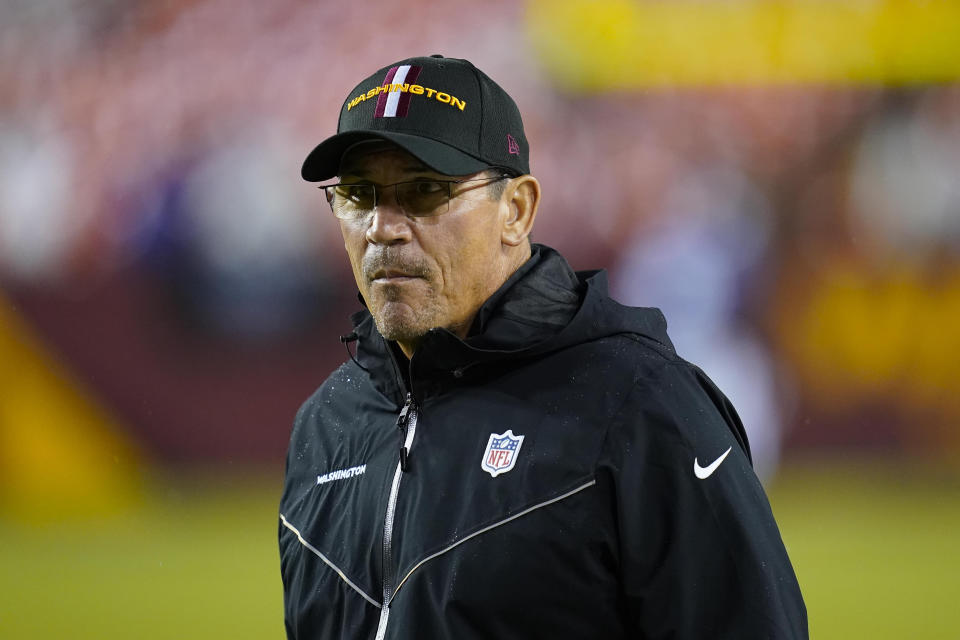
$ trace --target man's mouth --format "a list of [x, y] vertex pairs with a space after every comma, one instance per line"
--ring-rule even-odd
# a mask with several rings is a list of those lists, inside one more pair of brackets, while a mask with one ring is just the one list
[[412, 273], [397, 269], [381, 269], [374, 272], [371, 281], [375, 283], [399, 283], [419, 278], [421, 276]]

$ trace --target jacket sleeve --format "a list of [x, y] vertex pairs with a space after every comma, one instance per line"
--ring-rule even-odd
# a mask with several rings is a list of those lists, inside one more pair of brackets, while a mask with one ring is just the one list
[[795, 639], [808, 637], [806, 612], [799, 587], [764, 491], [752, 469], [746, 439], [734, 408], [701, 371], [682, 361], [663, 361], [640, 374], [610, 430], [607, 449], [617, 514], [622, 589], [630, 623], [638, 638]]

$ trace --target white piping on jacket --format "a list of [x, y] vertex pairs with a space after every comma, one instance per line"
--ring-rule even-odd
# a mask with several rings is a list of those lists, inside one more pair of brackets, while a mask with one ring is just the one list
[[334, 564], [322, 553], [307, 541], [303, 537], [297, 528], [288, 522], [284, 515], [279, 514], [283, 525], [295, 534], [302, 545], [319, 557], [322, 561], [335, 571], [345, 582], [365, 599], [376, 607], [381, 608], [381, 604], [368, 595], [355, 584]]
[[[397, 585], [390, 598], [391, 602], [407, 579], [419, 568], [427, 562], [451, 550], [464, 542], [525, 515], [533, 511], [564, 499], [597, 484], [595, 479], [561, 495], [534, 505], [507, 518], [487, 526], [455, 542], [441, 550], [423, 559], [412, 568]], [[385, 602], [388, 608], [389, 602]]]

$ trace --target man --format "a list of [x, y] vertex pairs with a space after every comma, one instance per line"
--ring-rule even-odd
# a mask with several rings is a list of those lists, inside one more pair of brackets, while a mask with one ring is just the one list
[[658, 310], [623, 307], [607, 296], [604, 272], [574, 273], [557, 251], [528, 242], [540, 198], [540, 185], [529, 173], [527, 143], [517, 106], [498, 85], [467, 61], [436, 56], [404, 60], [374, 73], [347, 95], [336, 135], [316, 146], [302, 166], [307, 181], [340, 180], [324, 189], [340, 227], [365, 310], [353, 315], [354, 332], [342, 339], [357, 352], [325, 381], [297, 414], [290, 445], [279, 532], [288, 638], [802, 638], [808, 635], [804, 603], [765, 496], [751, 466], [747, 441], [734, 409], [702, 372], [675, 355]]

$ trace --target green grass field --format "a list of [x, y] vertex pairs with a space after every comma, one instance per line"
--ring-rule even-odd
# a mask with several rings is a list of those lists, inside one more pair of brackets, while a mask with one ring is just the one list
[[[281, 597], [275, 541], [277, 482], [239, 482], [230, 486], [181, 479], [175, 482], [157, 482], [147, 505], [138, 511], [102, 521], [36, 526], [0, 522], [0, 636], [4, 640], [50, 639], [179, 638], [283, 639]], [[928, 466], [891, 466], [837, 461], [787, 466], [770, 489], [771, 500], [807, 600], [813, 639], [960, 638], [956, 600], [960, 590], [960, 477]]]
[[915, 639], [934, 640], [960, 638], [960, 611], [955, 609], [960, 591], [960, 476], [955, 468], [914, 465], [883, 466], [863, 461], [846, 460], [786, 468], [770, 489], [771, 502], [805, 596], [812, 639]]

